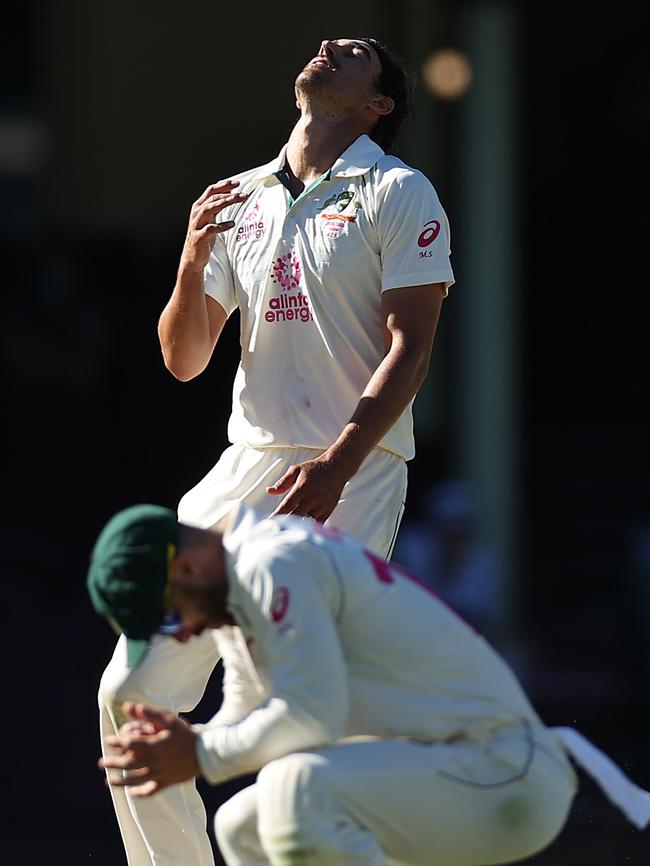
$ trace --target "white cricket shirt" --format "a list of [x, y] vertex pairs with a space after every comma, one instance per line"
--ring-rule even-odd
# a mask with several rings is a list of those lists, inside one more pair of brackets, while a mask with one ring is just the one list
[[[334, 164], [330, 172], [294, 201], [277, 175], [285, 165], [286, 145], [273, 162], [235, 176], [249, 199], [224, 210], [217, 219], [235, 221], [234, 228], [218, 236], [204, 274], [205, 292], [221, 304], [228, 315], [240, 309], [241, 360], [234, 380], [232, 413], [228, 425], [229, 441], [253, 447], [329, 447], [351, 417], [363, 390], [385, 354], [380, 309], [382, 292], [408, 286], [444, 282], [447, 289], [453, 282], [447, 217], [429, 179], [394, 156], [388, 156], [366, 135], [361, 135]], [[378, 445], [406, 459], [414, 457], [411, 403]]]
[[524, 718], [539, 724], [539, 719], [509, 667], [490, 646], [439, 599], [399, 568], [365, 550], [357, 541], [308, 520], [285, 516], [256, 522], [251, 512], [240, 508], [235, 529], [225, 537], [228, 576], [230, 584], [228, 607], [239, 625], [242, 649], [239, 665], [248, 665], [258, 688], [257, 705], [239, 720], [228, 722], [218, 715], [201, 730], [196, 750], [203, 775], [212, 783], [257, 769], [273, 759], [293, 751], [330, 744], [345, 736], [405, 737], [434, 740], [476, 735], [501, 723]]

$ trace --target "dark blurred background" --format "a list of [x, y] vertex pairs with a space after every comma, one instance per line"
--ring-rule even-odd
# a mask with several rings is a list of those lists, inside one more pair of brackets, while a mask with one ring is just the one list
[[[212, 466], [224, 445], [231, 384], [238, 353], [237, 316], [229, 323], [210, 366], [195, 382], [179, 384], [163, 368], [156, 337], [156, 320], [172, 289], [190, 204], [210, 182], [274, 158], [297, 118], [292, 89], [295, 76], [325, 37], [375, 35], [413, 63], [420, 74], [415, 123], [405, 130], [399, 155], [431, 177], [450, 219], [456, 283], [445, 303], [428, 381], [415, 404], [418, 455], [411, 465], [409, 501], [395, 558], [418, 569], [488, 635], [514, 666], [546, 722], [574, 725], [601, 746], [640, 784], [650, 789], [650, 530], [647, 353], [648, 162], [650, 138], [650, 57], [639, 3], [594, 4], [388, 0], [331, 5], [244, 3], [63, 0], [6, 4], [0, 29], [0, 232], [5, 460], [2, 535], [6, 662], [0, 854], [4, 863], [103, 866], [126, 863], [107, 792], [97, 768], [96, 686], [114, 645], [111, 631], [90, 609], [84, 582], [89, 552], [98, 530], [115, 510], [141, 500], [172, 506]], [[650, 836], [637, 832], [585, 777], [564, 835], [533, 861], [540, 866], [648, 864]], [[219, 671], [195, 717], [208, 718], [219, 698]], [[234, 787], [204, 789], [211, 811]]]

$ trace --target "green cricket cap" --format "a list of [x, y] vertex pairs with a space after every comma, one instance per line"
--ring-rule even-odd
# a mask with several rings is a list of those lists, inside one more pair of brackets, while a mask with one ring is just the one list
[[94, 609], [127, 638], [127, 665], [132, 669], [145, 657], [153, 634], [157, 632], [168, 608], [171, 589], [171, 568], [178, 546], [179, 527], [175, 512], [165, 507], [142, 503], [117, 512], [103, 527], [93, 547], [87, 578], [87, 587]]

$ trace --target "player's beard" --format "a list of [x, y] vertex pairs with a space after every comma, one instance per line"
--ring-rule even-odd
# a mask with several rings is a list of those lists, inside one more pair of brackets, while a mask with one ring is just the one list
[[191, 586], [186, 585], [177, 591], [185, 602], [191, 605], [209, 625], [212, 629], [227, 624], [234, 624], [234, 620], [227, 607], [228, 586], [211, 585]]
[[320, 68], [316, 65], [307, 65], [299, 74], [295, 82], [295, 90], [299, 101], [306, 105], [330, 106], [338, 103], [331, 70]]

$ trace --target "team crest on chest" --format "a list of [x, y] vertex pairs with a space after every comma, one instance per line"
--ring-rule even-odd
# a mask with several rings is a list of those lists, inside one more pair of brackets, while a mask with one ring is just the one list
[[333, 238], [339, 236], [347, 223], [354, 223], [357, 219], [357, 211], [362, 210], [362, 205], [352, 190], [346, 190], [340, 193], [334, 194], [327, 198], [320, 209], [319, 217], [327, 222], [325, 230], [325, 236]]

